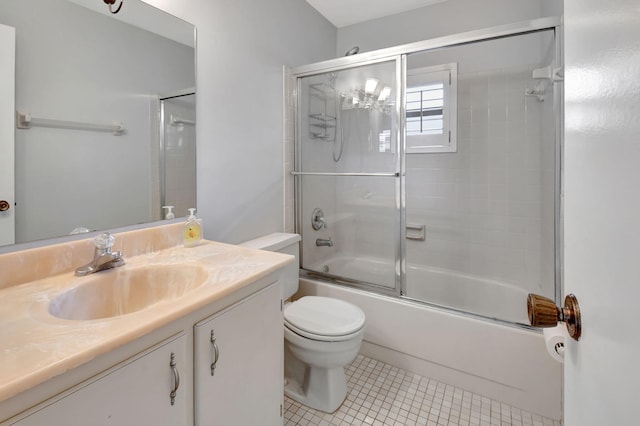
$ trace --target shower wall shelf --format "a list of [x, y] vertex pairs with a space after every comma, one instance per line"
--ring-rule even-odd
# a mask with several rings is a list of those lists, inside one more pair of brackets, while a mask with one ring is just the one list
[[65, 129], [82, 130], [104, 132], [108, 132], [112, 133], [116, 136], [119, 136], [125, 133], [125, 128], [123, 123], [117, 123], [107, 124], [69, 121], [36, 117], [32, 116], [30, 113], [22, 111], [16, 111], [16, 127], [19, 129], [29, 129], [33, 127], [43, 127]]
[[335, 113], [335, 89], [330, 85], [323, 83], [309, 85], [309, 134], [312, 139], [318, 139], [328, 141], [334, 141], [336, 136], [335, 131], [337, 124], [337, 117]]
[[[310, 122], [310, 136], [314, 139], [332, 140], [333, 136], [330, 129], [335, 129], [337, 121], [335, 117], [327, 115], [323, 113], [318, 113], [316, 114], [309, 114]], [[314, 127], [317, 131], [313, 131]]]

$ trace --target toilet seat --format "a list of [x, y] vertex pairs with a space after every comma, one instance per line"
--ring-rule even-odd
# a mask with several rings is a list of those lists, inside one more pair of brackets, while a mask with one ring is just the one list
[[306, 296], [294, 302], [285, 305], [284, 318], [285, 326], [297, 334], [310, 339], [322, 341], [342, 341], [351, 339], [363, 329], [365, 321], [364, 312], [356, 306], [342, 300], [318, 296]]

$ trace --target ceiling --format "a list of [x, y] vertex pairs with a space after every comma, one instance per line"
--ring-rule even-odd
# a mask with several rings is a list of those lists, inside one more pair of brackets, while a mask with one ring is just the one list
[[338, 28], [378, 18], [403, 12], [446, 1], [447, 0], [305, 0], [312, 6]]

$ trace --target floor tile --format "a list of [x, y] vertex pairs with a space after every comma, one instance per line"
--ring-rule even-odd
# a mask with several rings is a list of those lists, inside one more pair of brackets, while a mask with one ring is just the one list
[[350, 425], [405, 426], [409, 425], [432, 426], [520, 426], [530, 425], [551, 426], [562, 426], [561, 422], [546, 418], [489, 398], [479, 395], [421, 376], [359, 354], [356, 359], [346, 369], [348, 392], [346, 400], [336, 412], [329, 414], [306, 407], [285, 396], [284, 426], [306, 425], [319, 426]]

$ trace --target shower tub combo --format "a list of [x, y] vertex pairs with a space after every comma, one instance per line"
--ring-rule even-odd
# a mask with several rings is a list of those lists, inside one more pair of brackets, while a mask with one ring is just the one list
[[295, 231], [302, 236], [300, 295], [320, 295], [343, 299], [362, 308], [367, 318], [362, 351], [365, 355], [548, 417], [561, 418], [561, 366], [547, 354], [542, 334], [527, 326], [526, 295], [533, 292], [558, 300], [560, 293], [560, 209], [559, 200], [561, 91], [556, 84], [561, 63], [558, 19], [546, 18], [353, 55], [289, 70], [288, 84], [296, 102], [291, 102], [295, 145], [288, 163], [295, 167], [285, 181], [295, 205]]
[[[361, 353], [370, 357], [424, 376], [546, 416], [559, 419], [561, 415], [559, 380], [561, 376], [561, 367], [546, 353], [542, 335], [525, 329], [507, 326], [435, 306], [417, 303], [411, 300], [383, 295], [329, 281], [325, 278], [308, 274], [301, 277], [299, 296], [314, 295], [338, 298], [353, 303], [365, 312], [367, 320]], [[499, 309], [505, 306], [488, 297], [472, 282], [468, 282], [483, 301], [488, 310], [493, 303]], [[521, 310], [526, 311], [523, 301], [527, 296], [514, 288], [511, 301], [520, 299]], [[453, 277], [443, 276], [444, 281], [426, 281], [445, 290]]]

